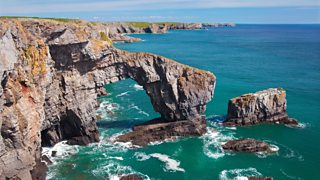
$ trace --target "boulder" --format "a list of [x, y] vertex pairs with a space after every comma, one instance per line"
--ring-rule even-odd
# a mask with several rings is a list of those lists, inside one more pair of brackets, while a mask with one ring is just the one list
[[139, 176], [135, 174], [130, 174], [128, 175], [123, 176], [119, 179], [122, 180], [142, 180], [144, 179]]
[[118, 136], [115, 141], [124, 142], [130, 142], [134, 145], [141, 146], [145, 146], [152, 142], [161, 141], [178, 137], [179, 136], [200, 136], [206, 132], [206, 123], [205, 118], [204, 116], [197, 118], [192, 120], [176, 121], [172, 122], [168, 122], [160, 118], [152, 120], [140, 125], [135, 126], [132, 131], [126, 134]]
[[272, 151], [269, 144], [265, 142], [249, 138], [242, 138], [244, 139], [232, 140], [231, 140], [222, 145], [222, 148], [226, 150], [230, 150], [238, 152], [272, 152]]

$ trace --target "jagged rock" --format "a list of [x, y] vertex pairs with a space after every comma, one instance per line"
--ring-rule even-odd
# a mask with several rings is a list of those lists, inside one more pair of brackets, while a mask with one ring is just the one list
[[[113, 33], [108, 25], [102, 24], [93, 25], [86, 22], [76, 22], [66, 23], [49, 20], [9, 19], [2, 18], [0, 22], [0, 42], [1, 61], [0, 72], [1, 87], [0, 92], [0, 178], [23, 179], [30, 180], [36, 174], [43, 171], [41, 163], [41, 146], [51, 146], [60, 141], [65, 140], [70, 144], [86, 144], [99, 141], [99, 133], [96, 124], [97, 117], [95, 113], [97, 105], [97, 97], [99, 90], [106, 84], [129, 78], [134, 80], [145, 89], [150, 98], [155, 111], [160, 112], [162, 120], [168, 122], [173, 130], [175, 125], [182, 124], [183, 126], [176, 128], [183, 131], [182, 135], [193, 135], [198, 127], [203, 130], [197, 123], [192, 123], [205, 111], [206, 105], [212, 98], [216, 79], [212, 73], [187, 66], [157, 55], [146, 53], [131, 53], [113, 48], [109, 40]], [[163, 131], [161, 137], [168, 138], [169, 134]], [[102, 38], [101, 35], [106, 33], [107, 37]], [[191, 127], [190, 131], [183, 127]], [[200, 130], [198, 134], [204, 133]]]
[[152, 120], [140, 125], [133, 127], [133, 131], [131, 132], [117, 137], [116, 141], [123, 142], [130, 142], [134, 145], [141, 146], [145, 146], [152, 142], [158, 141], [162, 141], [167, 139], [174, 138], [180, 136], [200, 136], [206, 132], [206, 124], [205, 117], [199, 117], [199, 118], [191, 120], [168, 122], [162, 119], [156, 119]]
[[272, 151], [269, 144], [265, 142], [249, 138], [242, 138], [244, 139], [231, 140], [222, 145], [222, 148], [226, 150], [230, 150], [240, 152], [272, 152]]
[[137, 175], [133, 174], [130, 174], [128, 175], [123, 176], [119, 179], [122, 180], [143, 180], [143, 178]]
[[262, 123], [276, 123], [294, 125], [298, 125], [298, 121], [292, 118], [289, 118], [286, 110], [287, 106], [286, 97], [286, 93], [284, 89], [278, 88], [271, 88], [266, 90], [257, 92], [255, 93], [245, 94], [241, 96], [229, 100], [227, 118], [223, 124], [227, 126], [233, 126], [252, 125]]

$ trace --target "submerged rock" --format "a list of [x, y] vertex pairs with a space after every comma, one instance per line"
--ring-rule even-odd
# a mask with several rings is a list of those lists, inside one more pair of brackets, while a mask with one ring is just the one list
[[156, 119], [152, 120], [140, 125], [133, 127], [133, 131], [123, 135], [117, 137], [116, 141], [123, 142], [131, 142], [133, 145], [144, 146], [148, 145], [149, 143], [161, 141], [174, 138], [178, 136], [200, 136], [206, 132], [206, 123], [205, 118], [204, 116], [197, 118], [192, 120], [176, 121], [172, 122], [168, 122], [162, 119]]
[[122, 180], [143, 180], [143, 178], [135, 174], [130, 174], [128, 175], [123, 176], [119, 179]]
[[254, 93], [245, 94], [229, 100], [227, 118], [223, 124], [227, 126], [233, 126], [252, 125], [262, 123], [272, 123], [294, 125], [298, 125], [298, 121], [292, 118], [289, 118], [286, 109], [287, 108], [286, 93], [284, 89], [278, 88], [272, 88]]
[[240, 152], [272, 152], [271, 147], [268, 143], [249, 138], [242, 138], [244, 139], [232, 140], [231, 140], [222, 145], [222, 148], [226, 150], [230, 150]]

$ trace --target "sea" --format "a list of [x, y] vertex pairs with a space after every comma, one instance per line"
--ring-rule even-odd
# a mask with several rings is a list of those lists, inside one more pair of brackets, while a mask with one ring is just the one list
[[[200, 137], [180, 138], [163, 142], [156, 142], [142, 148], [132, 147], [131, 143], [115, 143], [114, 139], [119, 135], [130, 131], [132, 126], [160, 116], [153, 108], [149, 98], [141, 86], [134, 81], [130, 79], [106, 85], [109, 95], [98, 99], [102, 103], [97, 110], [97, 115], [102, 118], [97, 122], [100, 132], [100, 142], [91, 144], [87, 146], [68, 146], [63, 141], [51, 148], [44, 148], [44, 154], [49, 154], [54, 150], [58, 151], [57, 156], [52, 158], [53, 164], [49, 166], [48, 179], [57, 180], [91, 180], [110, 179], [115, 180], [126, 174], [136, 174], [145, 179], [166, 180], [214, 180], [245, 179], [249, 176], [273, 177], [277, 180], [293, 179], [320, 180], [320, 36], [320, 25], [238, 25], [234, 27], [209, 28], [200, 30], [174, 30], [164, 34], [135, 34], [130, 36], [141, 38], [142, 42], [128, 43], [119, 43], [113, 44], [118, 48], [132, 52], [150, 52], [164, 56], [185, 64], [212, 72], [217, 78], [216, 86], [213, 99], [207, 106], [206, 114], [207, 120], [207, 133]], [[278, 87], [284, 88], [287, 93], [287, 109], [289, 116], [300, 120], [300, 128], [288, 127], [284, 125], [269, 124], [246, 127], [223, 127], [220, 122], [224, 120], [227, 113], [228, 99], [247, 93]], [[276, 152], [271, 154], [257, 153], [237, 153], [224, 151], [221, 146], [224, 142], [238, 138], [254, 138], [268, 142]]]

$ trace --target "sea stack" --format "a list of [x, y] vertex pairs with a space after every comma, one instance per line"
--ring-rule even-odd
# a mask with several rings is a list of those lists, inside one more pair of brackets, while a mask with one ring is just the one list
[[281, 88], [271, 88], [266, 90], [265, 90], [254, 93], [245, 94], [235, 98], [229, 100], [228, 107], [228, 112], [226, 120], [222, 123], [227, 126], [238, 126], [251, 125], [263, 123], [274, 123], [279, 124], [298, 125], [298, 121], [292, 118], [289, 118], [286, 110], [287, 106], [286, 95], [286, 91]]

